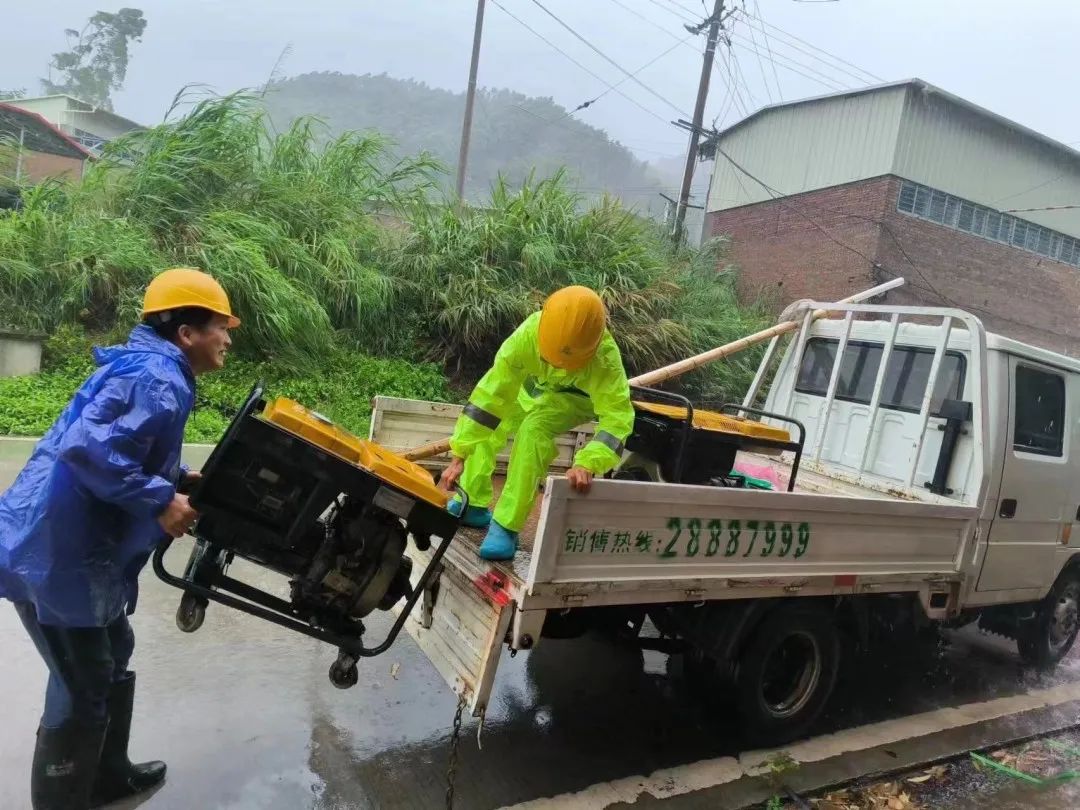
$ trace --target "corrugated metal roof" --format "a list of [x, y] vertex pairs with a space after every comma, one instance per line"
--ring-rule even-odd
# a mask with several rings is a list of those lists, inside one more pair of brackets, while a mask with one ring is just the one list
[[94, 155], [41, 116], [7, 103], [0, 102], [0, 137], [18, 142], [22, 140], [23, 147], [31, 151], [68, 157], [89, 158], [93, 159]]
[[989, 110], [961, 97], [955, 95], [919, 78], [892, 82], [796, 100], [766, 105], [744, 118], [706, 140], [701, 147], [702, 151], [712, 146], [717, 138], [721, 138], [770, 112], [775, 110], [815, 104], [828, 100], [867, 95], [902, 87], [915, 89], [921, 92], [938, 96], [952, 103], [998, 123], [1017, 132], [1060, 150], [1080, 161], [1080, 152], [1068, 145]]
[[33, 106], [35, 102], [57, 99], [63, 99], [67, 101], [69, 110], [81, 113], [104, 116], [129, 129], [146, 129], [143, 125], [109, 110], [66, 94], [53, 94], [33, 97], [24, 97], [10, 100], [9, 103], [15, 106], [29, 105]]
[[903, 178], [1000, 212], [1023, 208], [1020, 218], [1071, 237], [1080, 238], [1080, 210], [1063, 207], [1080, 199], [1080, 152], [917, 79], [766, 107], [712, 138], [710, 145], [717, 160], [706, 210], [717, 211], [887, 175]]

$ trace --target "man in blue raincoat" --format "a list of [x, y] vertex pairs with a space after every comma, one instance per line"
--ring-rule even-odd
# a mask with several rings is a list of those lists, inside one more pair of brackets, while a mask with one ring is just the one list
[[229, 329], [238, 326], [224, 289], [209, 274], [181, 267], [158, 274], [145, 291], [143, 322], [134, 329], [125, 345], [94, 351], [99, 369], [89, 377], [41, 441], [12, 486], [0, 495], [0, 596], [11, 600], [50, 673], [30, 778], [33, 810], [82, 810], [142, 792], [164, 780], [164, 762], [130, 763], [127, 750], [134, 696], [134, 673], [127, 669], [135, 641], [127, 617], [135, 610], [138, 576], [155, 546], [166, 535], [183, 536], [198, 516], [180, 490], [199, 476], [179, 464], [184, 428], [194, 402], [196, 375], [221, 368], [231, 343]]

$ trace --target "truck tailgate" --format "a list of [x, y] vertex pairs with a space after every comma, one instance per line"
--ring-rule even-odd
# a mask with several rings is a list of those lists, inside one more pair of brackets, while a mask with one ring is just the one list
[[[478, 560], [473, 549], [460, 537], [452, 541], [441, 563], [441, 570], [406, 622], [405, 628], [454, 691], [466, 698], [469, 711], [476, 716], [484, 711], [514, 607], [510, 592], [510, 577], [500, 569]], [[412, 583], [414, 588], [432, 556], [432, 551], [422, 552], [410, 542], [407, 553], [413, 563]]]

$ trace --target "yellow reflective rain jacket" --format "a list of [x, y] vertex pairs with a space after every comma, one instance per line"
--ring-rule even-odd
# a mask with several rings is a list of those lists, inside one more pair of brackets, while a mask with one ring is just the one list
[[551, 366], [540, 357], [538, 343], [540, 312], [530, 315], [502, 344], [492, 366], [476, 386], [450, 440], [451, 452], [467, 462], [461, 483], [473, 506], [489, 506], [493, 496], [491, 480], [496, 458], [512, 432], [515, 437], [506, 481], [494, 517], [501, 526], [515, 532], [522, 528], [535, 500], [538, 486], [558, 452], [554, 441], [562, 433], [596, 418], [598, 424], [593, 438], [575, 454], [573, 463], [601, 476], [615, 467], [635, 421], [629, 386], [617, 344], [606, 329], [593, 360], [580, 370], [568, 371]]

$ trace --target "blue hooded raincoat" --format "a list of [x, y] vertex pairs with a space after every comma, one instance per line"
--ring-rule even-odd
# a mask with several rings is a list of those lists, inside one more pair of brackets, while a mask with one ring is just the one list
[[181, 474], [180, 455], [185, 424], [194, 403], [195, 379], [183, 351], [142, 324], [133, 330], [126, 345], [95, 350], [94, 357], [99, 367], [78, 392], [34, 450], [32, 456], [12, 486], [0, 496], [0, 597], [34, 604], [40, 624], [70, 627], [100, 627], [135, 609], [138, 576], [154, 547], [165, 536], [156, 519], [173, 498]]

